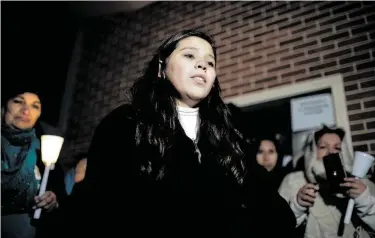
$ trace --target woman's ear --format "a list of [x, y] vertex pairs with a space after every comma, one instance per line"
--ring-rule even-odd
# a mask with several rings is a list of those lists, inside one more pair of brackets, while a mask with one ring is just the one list
[[163, 78], [164, 80], [165, 76], [163, 64], [163, 61], [159, 60], [158, 76], [159, 78]]

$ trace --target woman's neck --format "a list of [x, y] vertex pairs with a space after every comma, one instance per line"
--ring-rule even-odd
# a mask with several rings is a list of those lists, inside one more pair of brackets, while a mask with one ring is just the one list
[[197, 133], [199, 125], [199, 108], [193, 108], [177, 106], [177, 110], [179, 121], [186, 134], [190, 139], [195, 140], [197, 136]]
[[194, 101], [190, 100], [185, 101], [184, 99], [184, 101], [176, 99], [178, 100], [176, 100], [176, 104], [178, 107], [185, 108], [197, 108], [197, 105], [198, 103]]
[[196, 115], [197, 117], [199, 109], [200, 108], [193, 108], [187, 107], [177, 106], [177, 112], [180, 113], [194, 113], [194, 115]]

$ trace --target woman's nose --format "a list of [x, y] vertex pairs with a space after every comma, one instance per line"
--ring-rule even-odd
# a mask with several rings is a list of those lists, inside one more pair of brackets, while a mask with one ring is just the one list
[[201, 68], [202, 70], [206, 71], [207, 67], [207, 63], [205, 61], [201, 60], [197, 62], [195, 67], [197, 68]]
[[24, 105], [22, 108], [22, 114], [27, 115], [31, 114], [30, 113], [30, 107], [28, 105]]
[[336, 153], [336, 149], [334, 148], [329, 148], [329, 149], [328, 153], [331, 154]]

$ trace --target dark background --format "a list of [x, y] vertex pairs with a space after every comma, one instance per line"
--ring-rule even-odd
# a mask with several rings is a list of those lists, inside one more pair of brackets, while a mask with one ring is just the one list
[[43, 110], [41, 120], [46, 122], [54, 126], [57, 126], [66, 79], [78, 30], [85, 20], [101, 16], [114, 14], [120, 12], [124, 14], [130, 13], [152, 3], [153, 1], [74, 1], [67, 2], [37, 1], [1, 1], [1, 76], [2, 83], [1, 88], [2, 92], [11, 86], [15, 86], [26, 83], [39, 90], [43, 106]]
[[2, 83], [1, 88], [2, 92], [12, 86], [26, 83], [36, 88], [41, 92], [41, 96], [43, 109], [41, 120], [45, 121], [53, 126], [57, 126], [62, 96], [64, 92], [64, 88], [69, 64], [76, 36], [79, 21], [69, 8], [68, 4], [64, 2], [7, 2], [1, 1], [1, 77]]

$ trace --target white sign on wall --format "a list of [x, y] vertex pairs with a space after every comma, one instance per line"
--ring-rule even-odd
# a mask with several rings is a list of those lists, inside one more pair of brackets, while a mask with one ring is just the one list
[[291, 101], [291, 108], [292, 128], [293, 132], [307, 130], [319, 127], [323, 124], [330, 126], [335, 126], [334, 110], [333, 105], [332, 95], [328, 93], [324, 93], [326, 94], [321, 94], [310, 96], [293, 99]]

